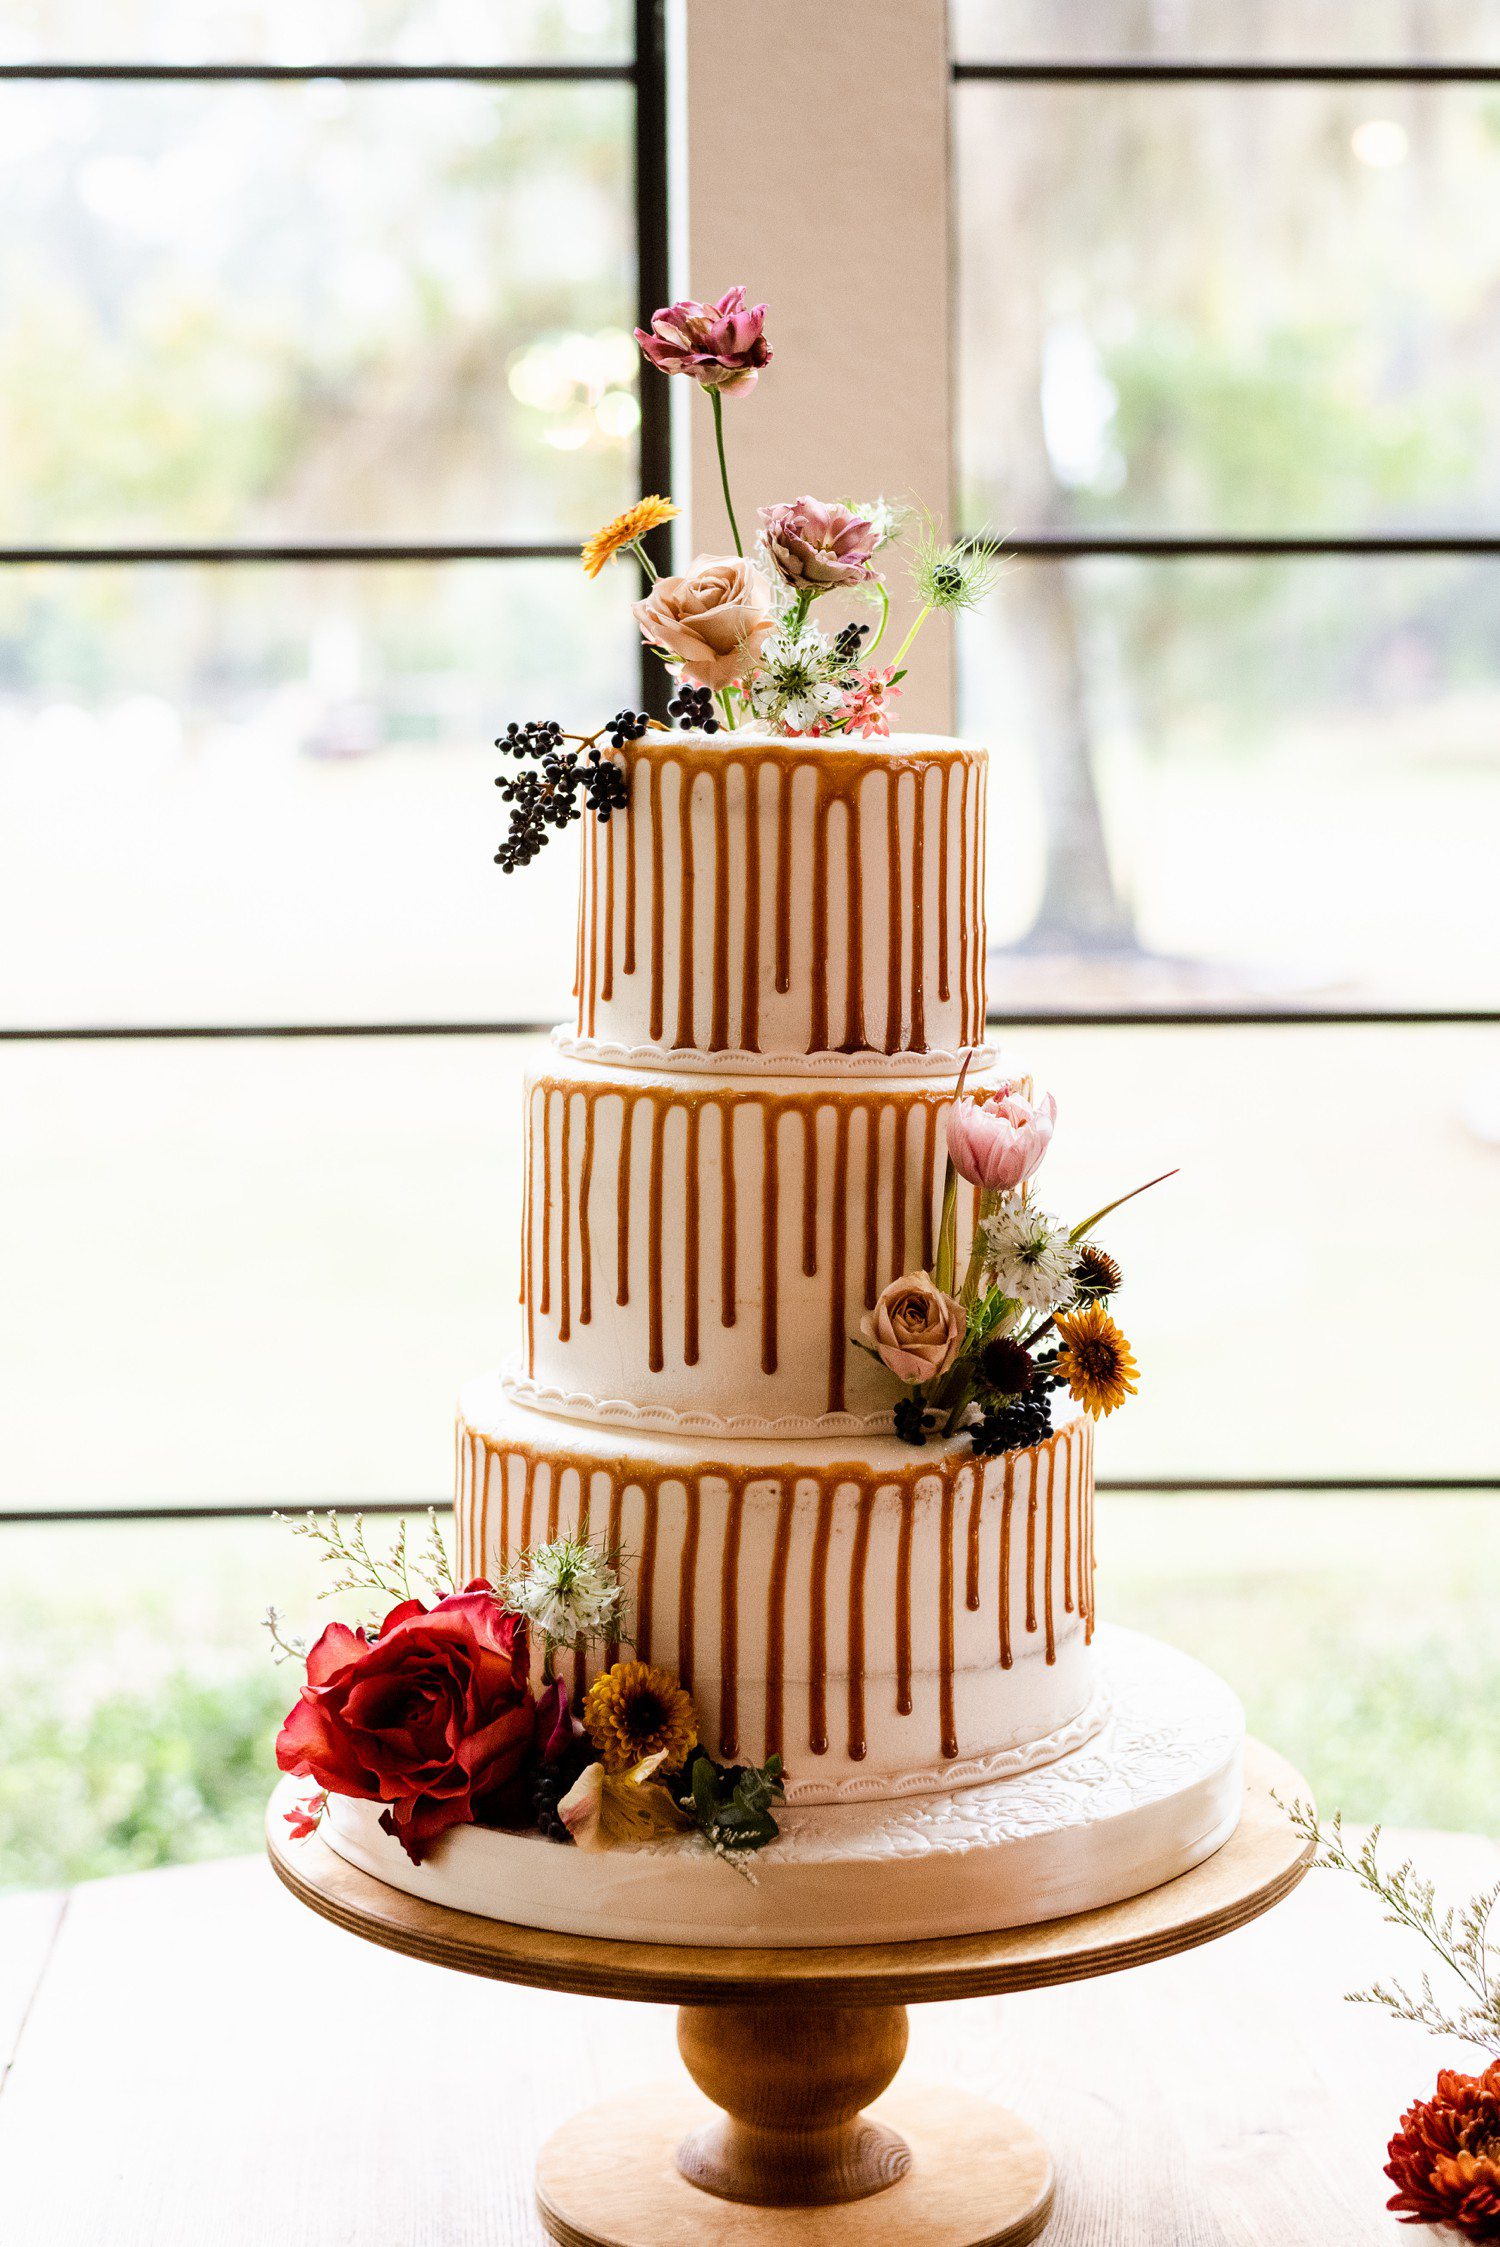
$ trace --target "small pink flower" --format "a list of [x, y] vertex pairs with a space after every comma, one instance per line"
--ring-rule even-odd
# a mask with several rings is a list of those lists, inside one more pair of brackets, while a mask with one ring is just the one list
[[307, 1838], [316, 1832], [326, 1809], [328, 1797], [327, 1790], [319, 1790], [284, 1814], [293, 1839], [299, 1840]]
[[768, 555], [784, 581], [798, 590], [810, 589], [814, 592], [864, 582], [874, 575], [870, 562], [879, 540], [874, 525], [838, 503], [825, 503], [806, 495], [794, 501], [760, 508], [759, 515]]
[[949, 1154], [959, 1175], [971, 1184], [990, 1190], [1010, 1191], [1034, 1175], [1045, 1155], [1055, 1127], [1056, 1101], [1050, 1093], [1035, 1103], [1009, 1085], [986, 1101], [959, 1101], [947, 1112], [946, 1131]]
[[688, 374], [707, 390], [728, 394], [747, 393], [755, 386], [760, 369], [770, 361], [773, 350], [762, 334], [767, 306], [747, 307], [743, 285], [730, 289], [713, 305], [686, 299], [653, 313], [650, 330], [635, 329], [635, 338], [646, 360], [664, 374]]
[[868, 739], [872, 736], [888, 736], [890, 732], [890, 708], [900, 697], [902, 689], [894, 683], [894, 665], [881, 669], [871, 668], [858, 675], [841, 708], [842, 730]]

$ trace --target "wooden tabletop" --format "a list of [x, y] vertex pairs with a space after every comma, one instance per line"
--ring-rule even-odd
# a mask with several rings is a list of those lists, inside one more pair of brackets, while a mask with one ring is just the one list
[[[0, 2240], [13, 2247], [544, 2247], [532, 2204], [532, 2162], [549, 2131], [588, 2102], [677, 2071], [670, 2010], [498, 1984], [447, 1972], [353, 1939], [299, 1906], [258, 1858], [102, 1881], [61, 1896], [0, 1896]], [[1207, 1947], [1098, 1981], [915, 2009], [904, 2082], [930, 2075], [1003, 2100], [1045, 2133], [1060, 2176], [1048, 2247], [1391, 2247], [1439, 2235], [1398, 2229], [1384, 2212], [1383, 2145], [1405, 2102], [1430, 2090], [1438, 2065], [1475, 2065], [1474, 2056], [1341, 2002], [1341, 1991], [1384, 1971], [1420, 1972], [1421, 1962], [1347, 1882], [1317, 1873], [1266, 1918]], [[1500, 1846], [1463, 1836], [1400, 1837], [1442, 1889], [1460, 1894], [1500, 1875]]]

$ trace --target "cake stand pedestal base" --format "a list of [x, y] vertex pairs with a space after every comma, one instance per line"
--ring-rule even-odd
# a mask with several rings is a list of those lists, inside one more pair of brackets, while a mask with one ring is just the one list
[[[687, 2095], [665, 2084], [593, 2107], [563, 2126], [544, 2146], [537, 2170], [538, 2203], [546, 2230], [565, 2247], [708, 2247], [719, 2241], [743, 2247], [935, 2247], [1021, 2247], [1040, 2236], [1054, 2197], [1052, 2162], [1042, 2140], [1014, 2114], [968, 2093], [936, 2087], [904, 2089], [881, 2103], [878, 2120], [864, 2124], [899, 2161], [862, 2198], [742, 2205], [717, 2211], [704, 2198], [703, 2180], [689, 2181], [680, 2165], [704, 2134]], [[800, 2148], [794, 2134], [785, 2143], [787, 2192], [795, 2193]], [[854, 2023], [854, 2012], [828, 2015], [827, 2026]]]
[[1269, 1909], [1299, 1882], [1313, 1853], [1278, 1805], [1308, 1792], [1293, 1768], [1255, 1741], [1246, 1743], [1244, 1808], [1236, 1830], [1210, 1857], [1161, 1886], [1111, 1906], [992, 1934], [805, 1949], [697, 1946], [569, 1935], [470, 1914], [401, 1893], [338, 1855], [317, 1835], [289, 1836], [285, 1814], [305, 1788], [287, 1780], [270, 1803], [267, 1844], [279, 1878], [309, 1908], [368, 1941], [453, 1969], [535, 1987], [677, 2005], [682, 2056], [702, 2098], [685, 2086], [646, 2091], [585, 2111], [550, 2138], [538, 2163], [539, 2208], [550, 2235], [566, 2247], [1019, 2247], [1043, 2231], [1052, 2197], [1051, 2163], [1043, 2143], [1012, 2114], [958, 2089], [900, 2088], [885, 2095], [905, 2053], [908, 2004], [1039, 1988], [1147, 1964], [1224, 1935]]

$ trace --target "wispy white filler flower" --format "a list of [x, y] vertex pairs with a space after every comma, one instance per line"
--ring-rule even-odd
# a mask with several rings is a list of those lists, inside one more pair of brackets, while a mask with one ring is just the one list
[[846, 660], [836, 655], [827, 634], [806, 625], [798, 634], [779, 627], [763, 642], [758, 665], [746, 683], [753, 712], [764, 724], [805, 733], [834, 716], [841, 708]]
[[875, 531], [877, 550], [888, 544], [899, 535], [908, 518], [909, 510], [898, 506], [882, 497], [871, 501], [850, 503], [855, 514], [868, 522]]
[[596, 1638], [615, 1638], [621, 1635], [623, 1591], [611, 1560], [602, 1547], [573, 1538], [561, 1537], [534, 1549], [515, 1563], [498, 1588], [503, 1607], [522, 1618], [549, 1651]]
[[1039, 1208], [1009, 1201], [996, 1214], [983, 1221], [983, 1231], [989, 1247], [994, 1280], [1006, 1294], [1035, 1312], [1050, 1312], [1071, 1303], [1077, 1290], [1072, 1273], [1077, 1254], [1064, 1225]]

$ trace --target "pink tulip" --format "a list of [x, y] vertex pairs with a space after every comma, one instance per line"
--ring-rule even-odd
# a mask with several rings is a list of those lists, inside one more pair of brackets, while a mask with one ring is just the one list
[[759, 511], [768, 556], [783, 579], [797, 590], [809, 589], [815, 593], [834, 587], [852, 585], [872, 578], [871, 558], [878, 543], [875, 526], [839, 503], [825, 503], [807, 495], [791, 502], [762, 507]]
[[1057, 1103], [1050, 1093], [1033, 1103], [1009, 1085], [983, 1103], [977, 1100], [959, 1101], [947, 1112], [946, 1131], [949, 1153], [958, 1174], [970, 1184], [989, 1190], [1010, 1191], [1031, 1177], [1041, 1164], [1053, 1134]]
[[773, 350], [762, 334], [767, 306], [746, 307], [746, 291], [742, 285], [729, 290], [714, 304], [683, 300], [653, 313], [650, 331], [637, 328], [634, 335], [644, 357], [663, 374], [687, 373], [707, 390], [728, 394], [749, 392], [757, 382], [759, 370], [771, 360]]

